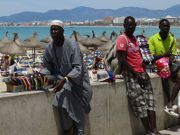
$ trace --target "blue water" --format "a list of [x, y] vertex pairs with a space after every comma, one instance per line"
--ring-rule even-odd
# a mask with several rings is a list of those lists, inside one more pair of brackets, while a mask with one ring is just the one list
[[[9, 34], [8, 35], [11, 39], [13, 35], [12, 33], [15, 32], [17, 32], [20, 38], [23, 40], [30, 37], [31, 36], [33, 32], [38, 32], [38, 38], [41, 39], [42, 39], [50, 35], [49, 32], [49, 27], [0, 27], [0, 39], [2, 39], [4, 35], [4, 34], [7, 30]], [[117, 26], [72, 26], [73, 27], [69, 26], [65, 27], [65, 34], [66, 36], [70, 36], [72, 34], [73, 30], [75, 30], [77, 31], [82, 35], [88, 34], [92, 36], [92, 30], [95, 32], [96, 36], [103, 34], [101, 33], [105, 31], [106, 31], [106, 35], [109, 36], [112, 31], [114, 31], [118, 33], [120, 33], [121, 30], [123, 30], [123, 27]], [[159, 28], [155, 26], [143, 26], [143, 27], [138, 26], [136, 29], [135, 34], [141, 34], [143, 29], [144, 29], [145, 33], [146, 36], [148, 37], [158, 32], [159, 32]], [[180, 27], [171, 27], [171, 32], [178, 38], [180, 38]]]

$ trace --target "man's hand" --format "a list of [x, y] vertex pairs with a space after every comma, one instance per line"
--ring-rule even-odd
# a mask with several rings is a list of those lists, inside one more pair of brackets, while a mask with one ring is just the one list
[[144, 81], [142, 80], [146, 80], [146, 78], [143, 74], [145, 73], [134, 72], [135, 77], [139, 80]]
[[56, 84], [53, 90], [54, 90], [55, 93], [61, 90], [63, 86], [66, 82], [66, 81], [65, 77], [64, 79], [59, 80]]
[[171, 51], [167, 51], [164, 55], [164, 57], [169, 57], [173, 54], [172, 53]]
[[136, 71], [136, 77], [141, 88], [145, 89], [145, 88], [147, 84], [148, 80], [147, 76], [143, 73], [137, 73]]

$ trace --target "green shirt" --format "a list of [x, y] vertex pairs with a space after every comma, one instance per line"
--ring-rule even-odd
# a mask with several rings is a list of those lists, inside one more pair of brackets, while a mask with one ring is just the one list
[[[166, 53], [170, 48], [171, 47], [172, 54], [175, 55], [177, 54], [176, 45], [176, 39], [170, 34], [169, 33], [168, 37], [164, 40], [163, 41], [159, 33], [158, 33], [156, 34], [155, 34], [149, 38], [148, 42], [149, 46], [149, 48], [152, 54], [158, 55], [162, 55]], [[172, 43], [172, 48], [171, 46]]]

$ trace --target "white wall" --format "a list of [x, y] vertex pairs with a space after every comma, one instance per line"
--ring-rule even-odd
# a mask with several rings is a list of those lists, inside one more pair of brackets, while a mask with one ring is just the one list
[[[47, 92], [35, 91], [33, 92], [5, 93], [0, 93], [0, 135], [59, 135], [61, 131], [57, 115], [57, 112], [52, 109], [51, 103], [54, 93], [52, 92]], [[133, 116], [131, 110], [128, 106], [128, 103], [126, 93], [125, 85], [123, 81], [119, 81], [113, 84], [105, 83], [92, 83], [93, 91], [94, 92], [91, 104], [92, 110], [89, 115], [87, 119], [87, 124], [86, 129], [87, 135], [139, 135], [143, 134], [144, 130], [139, 120]], [[157, 103], [157, 121], [158, 129], [163, 129], [171, 125], [176, 124], [177, 120], [171, 118], [164, 113], [163, 108], [163, 95], [162, 91], [161, 82], [159, 78], [152, 78], [152, 82]]]

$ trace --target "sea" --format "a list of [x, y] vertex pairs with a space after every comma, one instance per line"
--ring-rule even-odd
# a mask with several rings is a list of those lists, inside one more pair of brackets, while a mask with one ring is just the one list
[[[19, 27], [13, 27], [9, 26], [7, 27], [0, 27], [0, 38], [1, 40], [4, 36], [6, 31], [8, 31], [8, 36], [11, 40], [13, 38], [13, 34], [14, 32], [18, 33], [19, 37], [21, 40], [25, 40], [27, 38], [31, 37], [33, 32], [37, 32], [38, 34], [38, 39], [43, 39], [49, 36], [50, 36], [49, 26], [43, 26]], [[65, 36], [66, 36], [70, 37], [73, 31], [77, 31], [78, 32], [83, 36], [88, 34], [88, 35], [92, 36], [92, 31], [94, 31], [96, 36], [100, 36], [104, 31], [106, 32], [105, 34], [106, 36], [110, 36], [111, 32], [114, 31], [118, 34], [122, 31], [123, 31], [123, 26], [65, 26]], [[136, 28], [135, 35], [141, 34], [143, 30], [145, 35], [145, 36], [149, 37], [154, 34], [158, 32], [159, 32], [159, 30], [158, 26], [137, 26]], [[175, 38], [180, 38], [180, 26], [176, 27], [171, 27], [170, 31], [177, 37]]]

